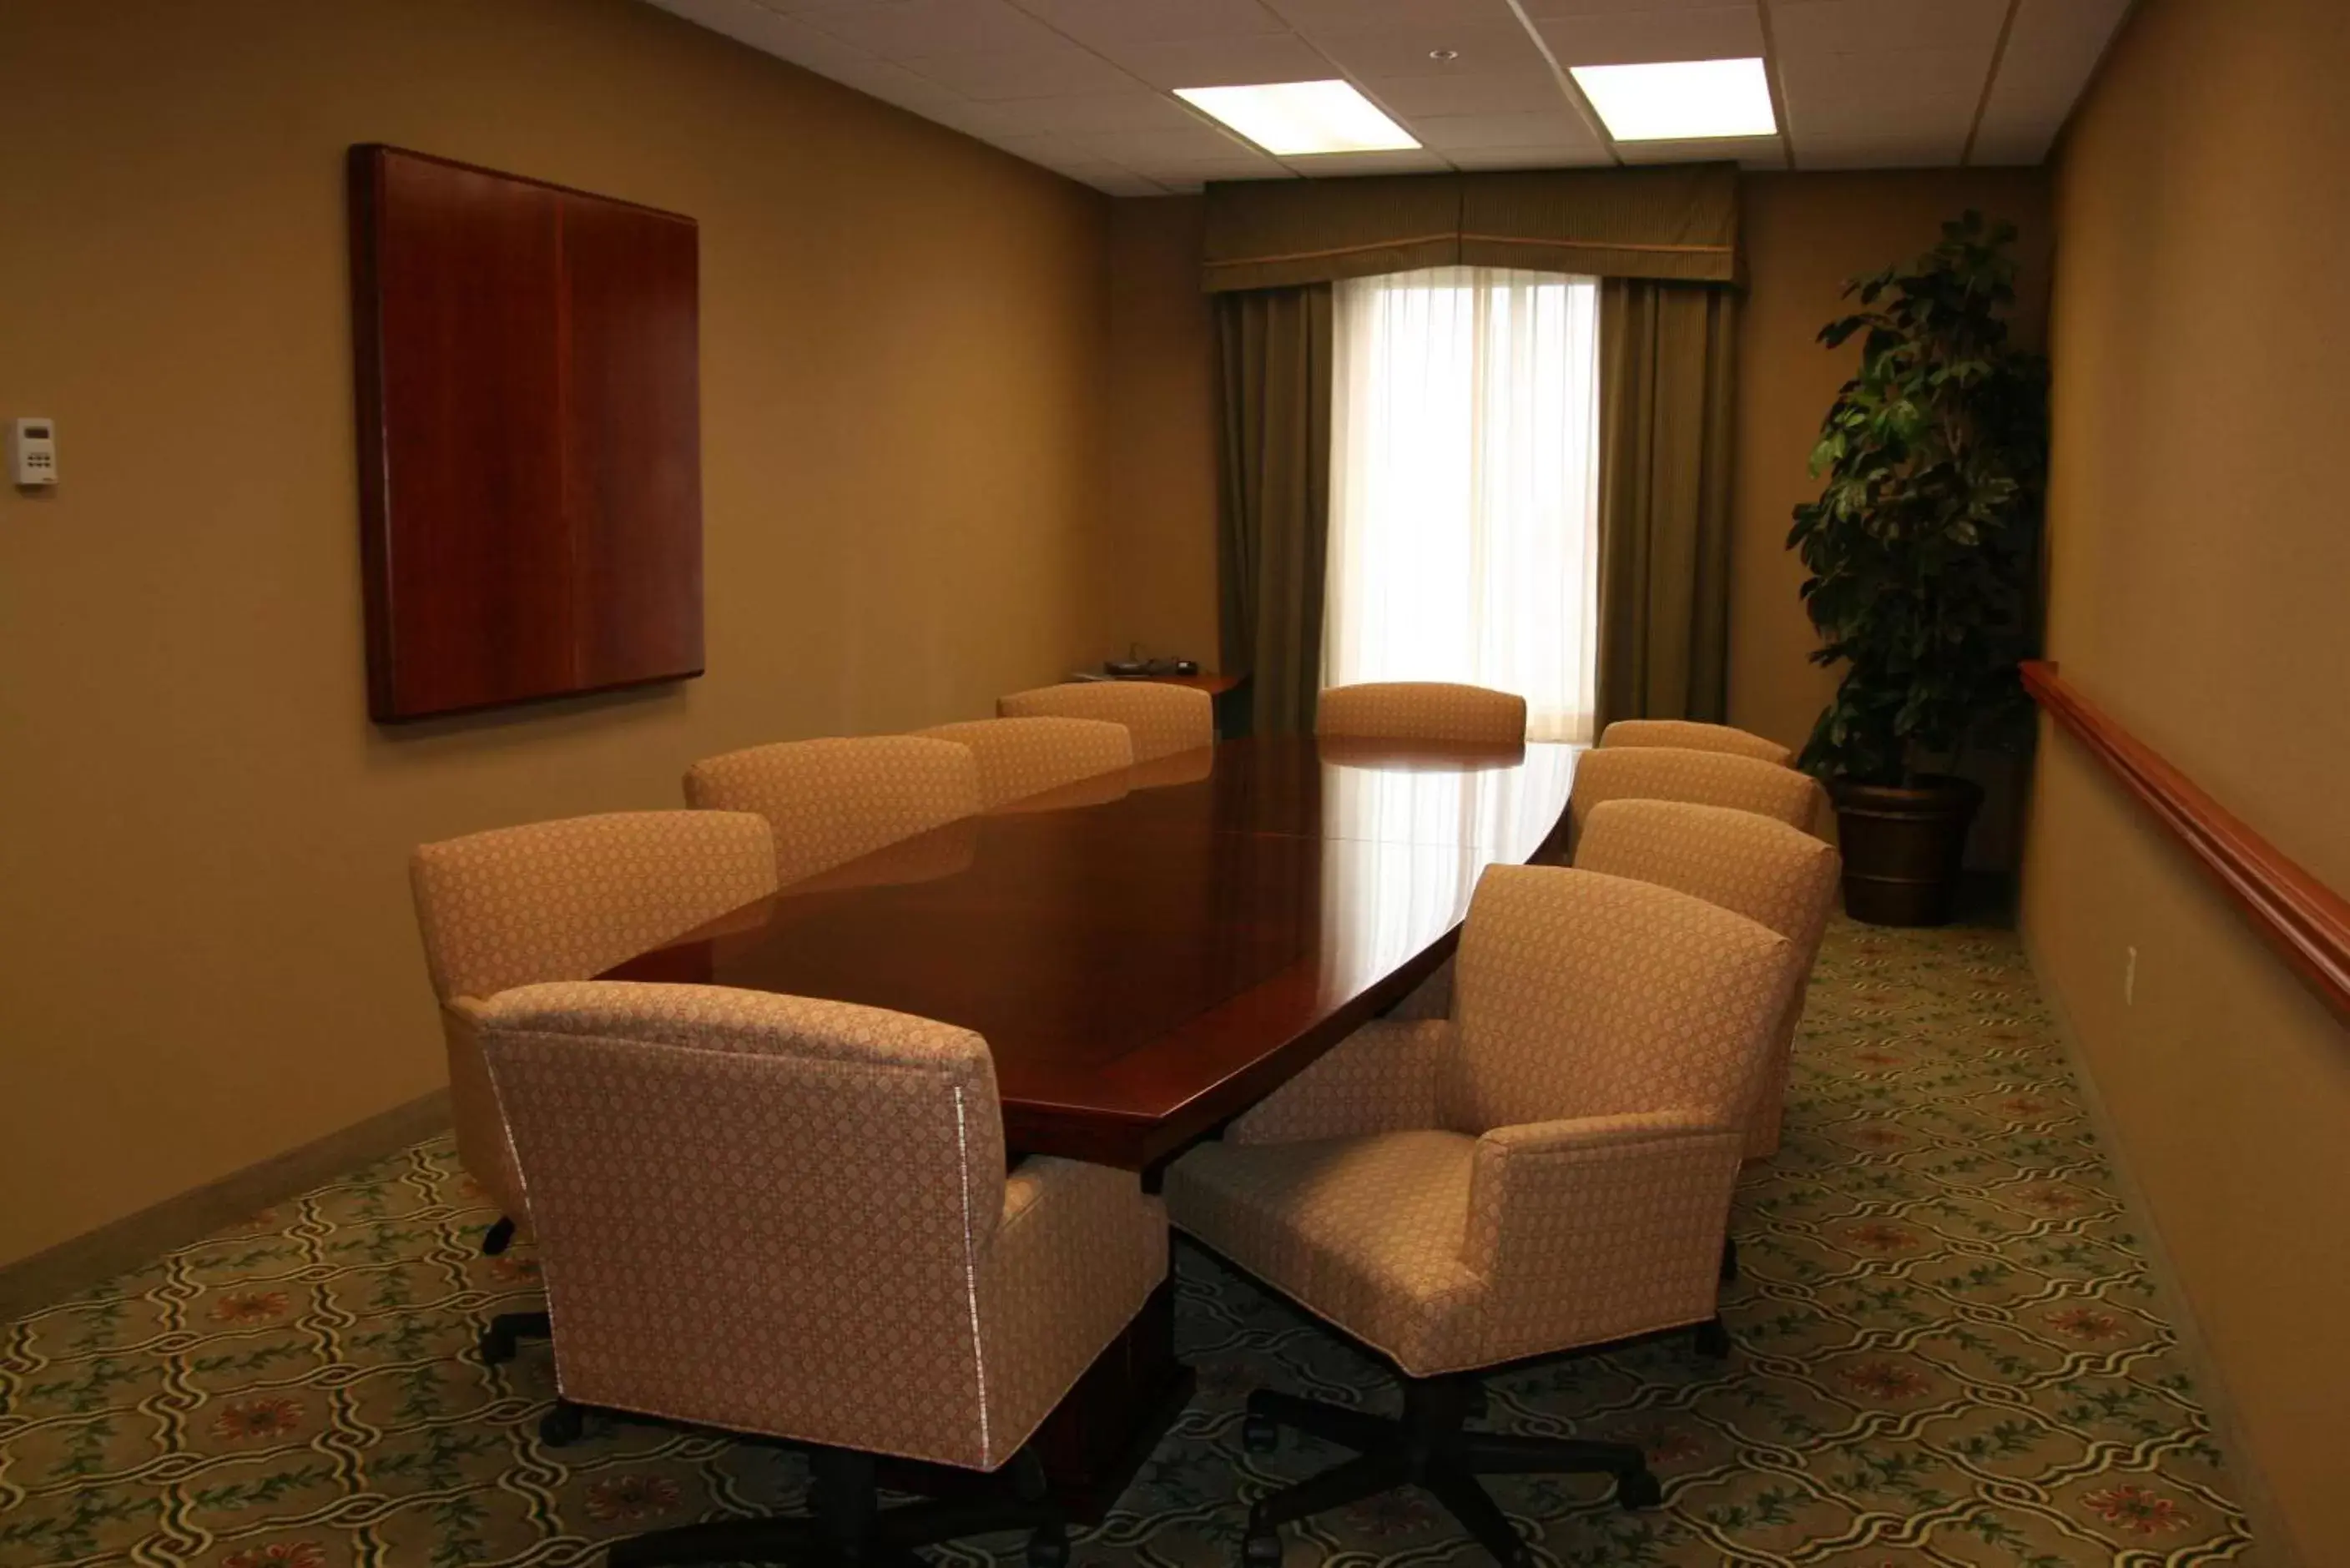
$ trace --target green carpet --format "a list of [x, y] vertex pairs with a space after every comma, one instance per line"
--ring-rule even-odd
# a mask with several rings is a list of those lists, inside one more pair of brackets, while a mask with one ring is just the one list
[[[2251, 1562], [2248, 1528], [2106, 1168], [2014, 938], [1981, 929], [1898, 934], [1838, 924], [1820, 961], [1792, 1085], [1786, 1147], [1745, 1183], [1733, 1220], [1746, 1266], [1722, 1307], [1740, 1348], [1726, 1366], [1700, 1360], [1677, 1340], [1494, 1379], [1491, 1419], [1513, 1430], [1624, 1438], [1645, 1446], [1667, 1490], [1662, 1509], [1624, 1514], [1596, 1480], [1496, 1480], [1492, 1490], [1546, 1564], [2154, 1564]], [[469, 1355], [483, 1316], [535, 1304], [533, 1261], [477, 1253], [488, 1213], [442, 1138], [359, 1172], [0, 1333], [0, 1564], [193, 1563], [227, 1568], [588, 1562], [609, 1537], [703, 1515], [792, 1507], [804, 1465], [776, 1451], [640, 1427], [593, 1425], [585, 1442], [552, 1453], [534, 1435], [553, 1383], [543, 1342], [494, 1372]], [[1263, 1459], [1241, 1450], [1240, 1402], [1258, 1384], [1388, 1407], [1393, 1388], [1370, 1364], [1287, 1306], [1186, 1248], [1180, 1261], [1181, 1349], [1200, 1370], [1200, 1396], [1105, 1525], [1077, 1541], [1078, 1563], [1233, 1563], [1247, 1499], [1339, 1457], [1295, 1439]], [[1430, 1503], [1408, 1491], [1316, 1520], [1290, 1532], [1289, 1568], [1484, 1563]], [[1011, 1537], [935, 1553], [977, 1565]]]

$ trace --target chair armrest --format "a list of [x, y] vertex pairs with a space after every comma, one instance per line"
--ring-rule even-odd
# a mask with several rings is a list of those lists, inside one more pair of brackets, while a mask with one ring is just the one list
[[1273, 1144], [1437, 1127], [1437, 1088], [1440, 1067], [1454, 1047], [1452, 1026], [1447, 1019], [1408, 1021], [1382, 1020], [1365, 1025], [1229, 1126], [1225, 1141], [1236, 1144]]
[[1168, 1274], [1168, 1231], [1162, 1201], [1143, 1192], [1138, 1173], [1063, 1158], [1030, 1156], [1006, 1175], [1001, 1217], [977, 1251], [977, 1306], [993, 1462], [1005, 1460], [1139, 1311]]
[[1490, 1283], [1489, 1356], [1495, 1360], [1596, 1343], [1702, 1320], [1713, 1314], [1730, 1202], [1741, 1165], [1746, 1129], [1697, 1110], [1669, 1110], [1496, 1128], [1480, 1138], [1473, 1166], [1462, 1262]]

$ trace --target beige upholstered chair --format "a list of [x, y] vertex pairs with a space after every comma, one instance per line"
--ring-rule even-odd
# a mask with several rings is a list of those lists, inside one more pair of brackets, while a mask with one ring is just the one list
[[[486, 1252], [501, 1252], [529, 1214], [505, 1128], [462, 1001], [544, 981], [587, 978], [775, 890], [775, 857], [767, 824], [754, 815], [668, 811], [593, 815], [490, 831], [421, 846], [411, 854], [411, 880], [431, 981], [442, 1006], [456, 1147], [461, 1164], [502, 1211], [484, 1243]], [[536, 1331], [538, 1314], [507, 1314], [494, 1322], [482, 1345], [493, 1361], [512, 1354], [515, 1334]]]
[[1785, 937], [1794, 946], [1799, 978], [1774, 1031], [1769, 1072], [1750, 1126], [1745, 1153], [1749, 1158], [1769, 1156], [1778, 1147], [1792, 1047], [1803, 1010], [1804, 992], [1836, 894], [1841, 858], [1834, 848], [1808, 834], [1748, 812], [1679, 802], [1620, 799], [1602, 803], [1590, 813], [1575, 856], [1577, 868], [1666, 886], [1745, 916]]
[[1768, 739], [1731, 726], [1679, 720], [1621, 720], [1606, 726], [1598, 742], [1600, 747], [1658, 747], [1719, 752], [1745, 756], [1783, 766], [1793, 764], [1794, 754], [1788, 748]]
[[774, 830], [775, 874], [779, 886], [793, 883], [981, 810], [978, 767], [970, 748], [947, 741], [918, 736], [892, 735], [778, 742], [709, 757], [694, 763], [684, 777], [687, 803], [697, 808], [757, 813]]
[[965, 1029], [877, 1008], [705, 986], [576, 982], [524, 987], [479, 1005], [476, 1023], [531, 1193], [552, 1317], [559, 1398], [541, 1434], [558, 1445], [577, 1434], [583, 1407], [598, 1407], [821, 1445], [813, 1519], [726, 1521], [661, 1532], [616, 1547], [612, 1563], [791, 1560], [861, 1522], [868, 1533], [852, 1560], [903, 1562], [911, 1546], [1041, 1521], [1035, 1503], [981, 1518], [970, 1503], [872, 1513], [872, 1455], [893, 1455], [984, 1471], [1003, 1467], [1166, 1277], [1164, 1211], [1133, 1173], [1059, 1158], [1027, 1158], [1008, 1172], [994, 1075], [986, 1042]]
[[962, 722], [933, 726], [915, 732], [919, 735], [953, 742], [970, 747], [976, 760], [982, 809], [992, 810], [1013, 802], [1053, 792], [1076, 781], [1120, 773], [1133, 765], [1134, 754], [1130, 732], [1125, 725], [1107, 721], [1041, 716]]
[[1277, 1525], [1411, 1480], [1425, 1486], [1504, 1563], [1523, 1561], [1507, 1523], [1472, 1479], [1476, 1473], [1609, 1471], [1627, 1507], [1656, 1501], [1659, 1489], [1637, 1447], [1464, 1431], [1479, 1368], [1694, 1324], [1707, 1354], [1728, 1353], [1715, 1306], [1728, 1210], [1772, 1034], [1794, 979], [1792, 944], [1748, 919], [1671, 889], [1576, 869], [1493, 866], [1480, 879], [1461, 940], [1456, 1004], [1450, 1019], [1367, 1025], [1166, 1173], [1166, 1202], [1176, 1225], [1392, 1362], [1405, 1380], [1400, 1423], [1263, 1390], [1250, 1397], [1246, 1437], [1253, 1449], [1270, 1444], [1274, 1426], [1293, 1426], [1357, 1449], [1355, 1462], [1256, 1503], [1248, 1527], [1247, 1561], [1277, 1562]]
[[1323, 736], [1491, 744], [1520, 744], [1525, 740], [1526, 705], [1523, 696], [1466, 684], [1444, 682], [1371, 682], [1326, 689], [1319, 694], [1315, 732]]
[[1606, 800], [1627, 798], [1669, 800], [1724, 806], [1764, 815], [1806, 832], [1814, 831], [1825, 794], [1816, 780], [1793, 769], [1726, 753], [1647, 746], [1595, 748], [1577, 756], [1569, 808], [1570, 846], [1576, 844], [1591, 810]]
[[1145, 763], [1164, 756], [1211, 746], [1215, 740], [1212, 701], [1205, 691], [1144, 680], [1070, 682], [1017, 692], [997, 699], [997, 715], [1006, 718], [1054, 716], [1099, 720], [1125, 724], [1131, 732], [1135, 761]]

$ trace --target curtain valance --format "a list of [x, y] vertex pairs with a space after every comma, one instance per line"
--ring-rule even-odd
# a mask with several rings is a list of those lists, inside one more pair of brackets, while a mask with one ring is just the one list
[[1737, 169], [1729, 163], [1646, 168], [1508, 171], [1211, 183], [1207, 188], [1204, 286], [1210, 292], [1279, 287], [1447, 265], [1523, 267], [1609, 277], [1731, 283], [1739, 277]]

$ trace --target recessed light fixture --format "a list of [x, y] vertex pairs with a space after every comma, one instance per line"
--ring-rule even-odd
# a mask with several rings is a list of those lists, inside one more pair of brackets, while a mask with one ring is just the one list
[[1428, 57], [1430, 60], [1441, 63], [1448, 63], [1457, 59], [1459, 56], [1458, 51], [1451, 48], [1438, 48], [1429, 51]]
[[1760, 137], [1777, 132], [1763, 62], [1758, 57], [1638, 64], [1572, 67], [1570, 72], [1612, 135], [1619, 142]]
[[1414, 149], [1421, 145], [1348, 83], [1336, 79], [1326, 80], [1174, 89], [1177, 95], [1268, 151], [1282, 156]]

